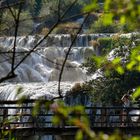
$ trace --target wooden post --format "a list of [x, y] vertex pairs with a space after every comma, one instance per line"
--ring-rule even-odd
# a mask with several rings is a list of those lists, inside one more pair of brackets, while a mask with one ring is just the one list
[[8, 118], [8, 109], [4, 108], [6, 109], [3, 109], [3, 124], [2, 125], [3, 129], [7, 129], [8, 128], [9, 130], [10, 126], [6, 123], [9, 123], [5, 121], [9, 121], [7, 120]]

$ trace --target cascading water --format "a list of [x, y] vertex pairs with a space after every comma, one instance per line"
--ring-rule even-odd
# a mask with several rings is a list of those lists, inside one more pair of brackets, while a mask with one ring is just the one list
[[[31, 88], [35, 86], [40, 88], [43, 93], [44, 91], [43, 97], [45, 94], [46, 98], [51, 89], [55, 91], [48, 97], [52, 96], [52, 98], [57, 95], [57, 90], [54, 90], [54, 88], [57, 88], [57, 83], [62, 64], [64, 59], [72, 40], [71, 36], [62, 34], [63, 35], [51, 35], [41, 43], [31, 55], [15, 70], [16, 78], [9, 80], [10, 84], [5, 82], [5, 85], [1, 84], [0, 87], [0, 94], [5, 96], [0, 97], [2, 100], [6, 100], [11, 99], [13, 100], [17, 98], [12, 92], [12, 87], [15, 88], [19, 83], [22, 88], [23, 86], [23, 93], [28, 95], [29, 98], [38, 98], [38, 94], [35, 88]], [[88, 35], [82, 34], [84, 35], [78, 35], [77, 39], [70, 53], [66, 64], [64, 70], [62, 77], [62, 91], [65, 89], [69, 90], [75, 82], [82, 82], [87, 80], [88, 78], [86, 74], [85, 70], [79, 67], [82, 62], [88, 57], [94, 53], [96, 53], [92, 45], [91, 47], [89, 41], [95, 39], [99, 37], [104, 37], [104, 34], [92, 34]], [[0, 79], [4, 76], [10, 71], [12, 54], [11, 52], [14, 42], [14, 37], [0, 37], [0, 65], [1, 63], [0, 72], [1, 72]], [[22, 58], [34, 47], [36, 43], [40, 41], [44, 37], [39, 35], [33, 36], [21, 36], [17, 37], [16, 46], [16, 60], [15, 65], [19, 63]], [[30, 87], [29, 89], [24, 91], [24, 87], [26, 90], [26, 87]], [[47, 85], [52, 85], [52, 88], [51, 88]], [[14, 96], [10, 99], [9, 96]], [[106, 36], [111, 36], [107, 34]], [[5, 53], [2, 52], [9, 52]], [[55, 83], [55, 85], [52, 84]], [[40, 95], [41, 97], [41, 92]]]
[[[20, 98], [24, 96], [25, 97], [31, 99], [36, 99], [40, 98], [49, 99], [49, 100], [57, 96], [58, 90], [58, 80], [60, 71], [66, 54], [71, 43], [71, 35], [50, 35], [47, 39], [45, 39], [29, 57], [15, 70], [16, 78], [12, 79], [0, 84], [0, 96], [1, 100], [15, 100]], [[89, 45], [89, 40], [96, 37], [83, 35], [79, 35], [70, 53], [63, 72], [61, 86], [62, 94], [64, 94], [71, 89], [75, 82], [82, 82], [87, 80], [87, 76], [85, 70], [79, 67], [84, 60], [95, 52], [93, 47]], [[0, 37], [0, 65], [1, 63], [0, 72], [1, 73], [0, 78], [4, 77], [10, 71], [11, 67], [11, 61], [12, 55], [11, 51], [14, 43], [14, 37]], [[15, 65], [19, 63], [22, 58], [27, 54], [42, 37], [37, 35], [35, 36], [25, 36], [17, 37], [16, 48], [16, 54]], [[16, 110], [8, 110], [8, 114], [14, 114]], [[42, 136], [41, 139], [51, 139], [51, 137]], [[17, 94], [18, 87], [22, 89], [20, 93], [21, 94]], [[25, 120], [30, 118], [24, 118]], [[8, 52], [6, 54], [3, 52]], [[51, 118], [46, 118], [49, 119]]]

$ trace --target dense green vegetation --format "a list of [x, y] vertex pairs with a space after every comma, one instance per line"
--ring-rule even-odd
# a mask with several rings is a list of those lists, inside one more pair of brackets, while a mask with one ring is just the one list
[[[58, 19], [59, 21], [59, 16], [62, 16], [67, 9], [74, 1], [70, 0], [64, 1], [66, 0], [61, 0], [61, 2], [59, 6], [58, 5], [59, 0], [31, 0], [27, 1], [28, 0], [24, 1], [22, 5], [22, 9], [20, 19], [20, 23], [19, 30], [18, 34], [21, 35], [35, 34], [40, 34], [44, 27], [45, 28], [49, 28], [53, 26], [53, 24], [55, 24]], [[2, 11], [0, 17], [0, 31], [1, 35], [14, 35], [14, 31], [13, 31], [15, 26], [14, 21], [14, 19], [11, 13], [9, 8], [5, 8], [7, 9], [0, 9]], [[70, 16], [76, 15], [81, 13], [81, 10], [85, 2], [83, 2], [79, 1], [78, 3], [73, 5], [73, 6], [67, 13], [64, 17], [63, 19], [67, 19], [68, 17], [68, 21], [71, 22], [76, 19], [80, 17], [81, 16], [76, 16], [75, 18], [69, 19]], [[11, 8], [12, 11], [18, 13], [18, 6], [13, 7], [15, 8]], [[17, 2], [16, 0], [12, 1], [9, 1], [9, 4]], [[20, 31], [20, 27], [22, 31], [21, 33]], [[3, 5], [5, 4], [6, 6], [6, 1]], [[10, 22], [10, 27], [9, 25]]]
[[[22, 5], [22, 9], [20, 19], [20, 23], [18, 35], [39, 34], [41, 34], [44, 27], [46, 30], [46, 28], [50, 29], [56, 22], [59, 18], [61, 16], [62, 16], [67, 9], [74, 1], [75, 0], [66, 0], [68, 1], [62, 0], [60, 2], [61, 4], [59, 5], [59, 0], [28, 0], [30, 1], [25, 0]], [[105, 18], [103, 13], [104, 9], [103, 5], [99, 5], [96, 9], [96, 15], [94, 10], [89, 17], [89, 18], [85, 24], [87, 30], [84, 32], [89, 33], [112, 33], [121, 32], [119, 33], [126, 32], [131, 32], [137, 30], [129, 20], [125, 23], [122, 25], [118, 22], [119, 16], [115, 14], [115, 19], [112, 24], [104, 24], [104, 18]], [[67, 27], [67, 22], [72, 25], [73, 25], [76, 20], [85, 16], [80, 13], [84, 13], [83, 12], [82, 8], [89, 4], [90, 6], [91, 0], [85, 0], [87, 1], [79, 0], [78, 0], [76, 4], [74, 4], [72, 8], [68, 10], [66, 14], [63, 18], [63, 28], [66, 24]], [[4, 10], [0, 8], [0, 11], [2, 11], [0, 15], [0, 34], [3, 35], [14, 35], [14, 26], [15, 28], [14, 19], [9, 8], [5, 8]], [[18, 13], [18, 6], [16, 6], [10, 9], [14, 12], [12, 13]], [[17, 2], [16, 0], [9, 0], [9, 4]], [[65, 31], [59, 30], [60, 31], [56, 33], [62, 33]], [[6, 2], [4, 3], [3, 1], [3, 5], [5, 4], [6, 6]], [[109, 19], [111, 17], [107, 17], [109, 21]], [[100, 1], [98, 2], [102, 2], [104, 1]], [[91, 3], [91, 7], [92, 9], [92, 5]], [[73, 30], [73, 28], [69, 30]], [[61, 24], [60, 27], [62, 26]]]
[[131, 71], [127, 69], [131, 58], [131, 53], [133, 50], [134, 44], [136, 44], [137, 36], [135, 35], [131, 37], [133, 38], [128, 38], [116, 36], [112, 36], [112, 38], [100, 38], [96, 41], [100, 42], [97, 44], [104, 48], [102, 51], [101, 56], [97, 57], [98, 56], [93, 56], [86, 61], [87, 62], [82, 65], [87, 68], [88, 72], [86, 72], [90, 75], [92, 75], [99, 72], [99, 77], [88, 82], [87, 85], [91, 88], [90, 90], [91, 94], [89, 95], [93, 96], [94, 103], [95, 102], [99, 102], [103, 104], [110, 105], [112, 105], [117, 102], [119, 105], [121, 102], [121, 97], [126, 93], [132, 94], [133, 93], [133, 89], [136, 89], [139, 85], [140, 81], [139, 80], [140, 73], [136, 69], [132, 70]]

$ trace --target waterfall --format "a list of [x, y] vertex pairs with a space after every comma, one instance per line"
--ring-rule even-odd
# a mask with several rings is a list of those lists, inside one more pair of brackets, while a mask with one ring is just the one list
[[[0, 86], [1, 91], [0, 92], [3, 97], [0, 99], [5, 100], [10, 99], [14, 100], [18, 97], [9, 90], [11, 86], [14, 89], [19, 83], [21, 87], [29, 90], [33, 94], [27, 97], [31, 99], [34, 93], [34, 98], [38, 98], [38, 95], [48, 97], [46, 96], [50, 94], [50, 87], [53, 92], [52, 99], [55, 93], [57, 97], [57, 90], [54, 90], [59, 86], [52, 83], [58, 83], [59, 74], [67, 52], [72, 42], [73, 37], [68, 34], [59, 34], [61, 35], [50, 34], [35, 50], [35, 51], [31, 53], [23, 63], [15, 70], [16, 78], [5, 81], [6, 86], [3, 86], [3, 82]], [[74, 83], [87, 81], [90, 78], [86, 74], [86, 70], [81, 68], [80, 65], [86, 59], [92, 55], [98, 53], [94, 46], [91, 46], [90, 42], [99, 38], [104, 37], [110, 37], [115, 34], [79, 34], [71, 50], [64, 68], [61, 81], [62, 83], [61, 90], [66, 92], [64, 87], [69, 87], [68, 90], [74, 85]], [[1, 78], [7, 75], [11, 68], [11, 63], [12, 53], [11, 53], [14, 43], [14, 37], [0, 37], [0, 74], [1, 72], [0, 78]], [[16, 42], [16, 52], [15, 67], [26, 55], [44, 36], [40, 35], [35, 35], [33, 36], [18, 36]], [[28, 84], [30, 87], [39, 85], [42, 92], [44, 89], [44, 94], [38, 93], [36, 89], [28, 88]], [[122, 34], [119, 36], [129, 38], [133, 35], [135, 35], [138, 33], [130, 33], [128, 34]], [[108, 59], [111, 60], [115, 57], [113, 49], [108, 56]], [[95, 79], [96, 77], [101, 76], [100, 70], [94, 74], [91, 78]], [[53, 86], [49, 87], [43, 88], [44, 86], [49, 84]], [[13, 98], [9, 98], [8, 96], [13, 96], [10, 94], [14, 94]], [[23, 91], [24, 94], [27, 95]]]
[[[35, 50], [31, 55], [29, 55], [25, 61], [14, 71], [17, 77], [6, 81], [4, 87], [3, 82], [0, 86], [1, 92], [0, 90], [1, 95], [6, 96], [1, 98], [7, 100], [9, 95], [13, 93], [9, 89], [13, 86], [14, 89], [19, 84], [24, 88], [33, 91], [35, 96], [39, 96], [35, 89], [32, 90], [32, 87], [39, 85], [42, 91], [45, 90], [45, 93], [43, 95], [47, 96], [47, 93], [49, 96], [50, 89], [46, 87], [44, 90], [44, 85], [52, 84], [51, 91], [53, 89], [56, 95], [58, 90], [54, 90], [58, 86], [52, 83], [57, 83], [62, 65], [67, 52], [69, 47], [72, 42], [72, 36], [68, 34], [59, 34], [61, 35], [50, 34]], [[88, 77], [85, 70], [80, 67], [80, 64], [86, 59], [92, 55], [96, 53], [93, 46], [90, 45], [90, 41], [102, 37], [110, 37], [115, 34], [79, 34], [71, 50], [66, 63], [62, 77], [62, 85], [66, 85], [61, 87], [64, 91], [63, 87], [70, 87], [76, 82], [82, 82], [87, 81]], [[14, 37], [0, 37], [0, 74], [1, 72], [0, 78], [4, 77], [10, 71], [11, 67], [11, 63], [12, 53], [11, 53], [14, 43]], [[16, 42], [16, 52], [15, 67], [24, 57], [44, 36], [40, 35], [35, 35], [33, 36], [18, 36]], [[31, 89], [28, 89], [28, 85], [30, 85]], [[8, 52], [6, 54], [3, 52]], [[40, 93], [41, 96], [41, 91]]]
[[[14, 100], [19, 99], [23, 97], [30, 99], [36, 99], [41, 98], [50, 100], [58, 95], [58, 80], [60, 71], [65, 57], [69, 47], [72, 41], [71, 35], [51, 35], [46, 39], [45, 39], [29, 57], [14, 71], [17, 77], [6, 81], [0, 84], [0, 94], [1, 100]], [[85, 70], [80, 68], [80, 64], [87, 58], [94, 53], [95, 53], [93, 47], [89, 45], [89, 38], [85, 35], [79, 35], [71, 51], [65, 66], [62, 78], [61, 86], [62, 94], [64, 94], [72, 88], [75, 82], [83, 82], [87, 80], [87, 76]], [[11, 51], [13, 47], [14, 43], [14, 37], [0, 37], [0, 74], [1, 72], [0, 78], [4, 77], [10, 71], [11, 67], [11, 61], [12, 55]], [[17, 65], [24, 57], [44, 36], [36, 35], [34, 36], [21, 36], [17, 37], [16, 46], [16, 54], [15, 65]], [[13, 109], [9, 109], [7, 114], [15, 114], [17, 110]], [[50, 139], [50, 140], [53, 138], [50, 136], [41, 136], [41, 140]], [[17, 95], [18, 88], [22, 89]], [[24, 120], [30, 119], [24, 117]], [[6, 54], [1, 52], [9, 52]], [[37, 140], [39, 136], [35, 136]], [[33, 137], [30, 138], [33, 139]]]
[[[51, 97], [48, 95], [51, 93], [49, 87], [45, 87], [45, 85], [52, 84], [51, 90], [54, 90], [54, 92], [52, 96], [57, 93], [53, 86], [58, 87], [53, 84], [58, 82], [59, 75], [64, 59], [72, 40], [71, 36], [67, 34], [57, 35], [48, 35], [48, 38], [44, 40], [30, 56], [14, 71], [17, 77], [9, 80], [4, 83], [0, 84], [0, 93], [2, 97], [1, 99], [5, 100], [11, 99], [13, 100], [17, 98], [14, 92], [15, 87], [20, 85], [22, 88], [29, 89], [22, 92], [22, 94], [27, 94], [29, 90], [31, 94], [34, 93], [35, 99], [39, 94], [45, 96]], [[95, 53], [93, 47], [89, 45], [90, 39], [98, 37], [95, 35], [82, 35], [78, 35], [77, 39], [69, 55], [68, 59], [66, 63], [62, 77], [62, 85], [66, 85], [63, 87], [71, 87], [74, 82], [80, 81], [82, 82], [87, 80], [87, 76], [85, 71], [79, 67], [82, 62], [88, 57], [94, 53]], [[12, 55], [11, 51], [13, 47], [14, 41], [14, 37], [0, 37], [0, 66], [1, 64], [0, 71], [1, 74], [0, 77], [1, 78], [6, 75], [10, 70], [11, 66], [11, 59]], [[35, 45], [37, 43], [44, 37], [40, 35], [36, 35], [34, 36], [18, 36], [16, 43], [16, 54], [15, 65], [17, 65], [24, 57]], [[38, 91], [36, 88], [32, 89], [33, 86], [39, 86], [42, 92]], [[29, 98], [32, 98], [32, 95], [28, 94]], [[2, 52], [9, 52], [6, 54]], [[11, 97], [13, 98], [8, 98]]]

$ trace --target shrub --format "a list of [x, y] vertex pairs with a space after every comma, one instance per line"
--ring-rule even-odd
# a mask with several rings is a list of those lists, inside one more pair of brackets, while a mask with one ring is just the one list
[[74, 83], [76, 84], [72, 87], [71, 91], [73, 92], [77, 92], [81, 90], [82, 88], [81, 83]]
[[103, 49], [105, 47], [110, 47], [112, 43], [112, 38], [110, 37], [105, 37], [101, 38], [98, 38], [97, 41]]
[[95, 49], [100, 49], [101, 53], [99, 54], [105, 54], [111, 50], [112, 46], [112, 38], [110, 37], [102, 37], [104, 38], [99, 38], [96, 40], [91, 40], [90, 43], [94, 48]]
[[[10, 36], [14, 35], [15, 29], [15, 22], [12, 15], [11, 14], [9, 10], [5, 10], [3, 13], [3, 16], [1, 20], [1, 24], [0, 27], [1, 25], [0, 31], [1, 33], [0, 34], [5, 35], [10, 35]], [[29, 19], [31, 18], [31, 17], [28, 11], [22, 11], [20, 15], [20, 20], [18, 30], [18, 35], [27, 35], [31, 33], [33, 28], [33, 21]], [[16, 9], [15, 11], [16, 15], [18, 12]]]
[[45, 29], [44, 27], [40, 33], [42, 35], [46, 35], [49, 31], [49, 29], [45, 27]]
[[122, 32], [124, 33], [128, 33], [136, 31], [135, 30], [135, 29], [134, 25], [130, 23], [125, 23], [127, 24], [122, 25]]
[[97, 41], [100, 45], [102, 52], [101, 50], [101, 54], [107, 54], [112, 48], [112, 38], [110, 37], [105, 37], [103, 38], [98, 38]]
[[77, 33], [77, 29], [78, 30], [80, 26], [78, 23], [70, 22], [66, 22], [68, 23], [61, 24], [57, 27], [55, 29], [53, 33], [60, 34], [72, 34], [72, 35]]
[[114, 23], [110, 25], [104, 25], [104, 23], [102, 19], [103, 18], [99, 18], [97, 21], [92, 24], [89, 30], [90, 33], [115, 33], [120, 31], [121, 30], [120, 25], [119, 25], [115, 23]]

